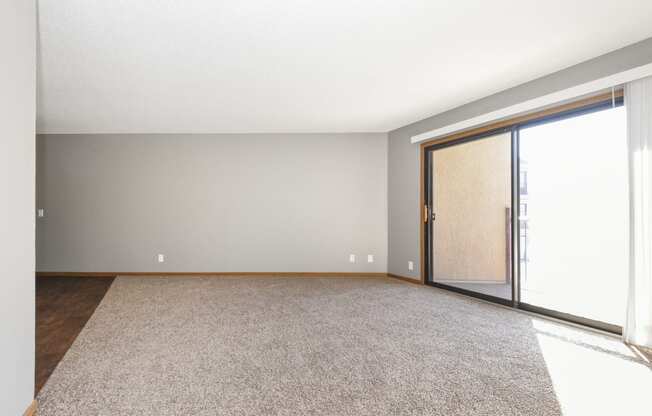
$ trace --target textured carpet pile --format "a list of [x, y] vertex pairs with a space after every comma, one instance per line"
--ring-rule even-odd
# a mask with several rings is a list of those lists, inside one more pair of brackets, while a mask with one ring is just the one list
[[119, 277], [39, 395], [39, 416], [70, 415], [531, 415], [562, 415], [562, 411], [542, 353], [532, 317], [438, 290], [387, 279], [183, 278]]

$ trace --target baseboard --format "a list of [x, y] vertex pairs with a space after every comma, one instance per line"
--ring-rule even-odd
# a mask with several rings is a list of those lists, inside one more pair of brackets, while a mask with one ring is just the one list
[[34, 416], [36, 415], [37, 407], [37, 402], [35, 398], [23, 414], [23, 416]]
[[179, 276], [202, 277], [285, 277], [308, 278], [378, 278], [387, 277], [387, 273], [365, 273], [343, 272], [36, 272], [36, 277], [103, 277], [126, 276]]
[[408, 282], [414, 284], [422, 285], [423, 283], [420, 279], [416, 279], [398, 275], [389, 273], [387, 275], [388, 277]]
[[35, 272], [36, 277], [114, 277], [118, 274], [107, 272]]

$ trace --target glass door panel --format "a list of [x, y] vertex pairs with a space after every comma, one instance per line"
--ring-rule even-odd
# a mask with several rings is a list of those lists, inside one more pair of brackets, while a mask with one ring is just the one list
[[434, 147], [429, 155], [430, 177], [430, 200], [431, 214], [430, 238], [431, 262], [430, 266], [431, 282], [507, 300], [512, 300], [511, 253], [512, 182], [511, 177], [511, 131], [457, 144]]
[[553, 311], [619, 326], [623, 325], [625, 308], [627, 276], [627, 224], [628, 206], [625, 108], [621, 106], [521, 129], [519, 135], [520, 274], [521, 302]]

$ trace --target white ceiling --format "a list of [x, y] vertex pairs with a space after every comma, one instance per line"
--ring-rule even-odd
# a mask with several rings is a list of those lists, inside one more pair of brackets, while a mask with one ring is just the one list
[[387, 0], [39, 0], [40, 47], [38, 131], [42, 133], [171, 133], [268, 132], [336, 132], [387, 131], [652, 36], [652, 0]]

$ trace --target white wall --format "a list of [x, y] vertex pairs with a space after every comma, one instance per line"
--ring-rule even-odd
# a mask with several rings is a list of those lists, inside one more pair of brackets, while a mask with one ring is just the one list
[[35, 139], [35, 19], [35, 2], [31, 0], [3, 0], [0, 4], [0, 269], [0, 414], [10, 416], [22, 414], [32, 401], [34, 385], [34, 350], [35, 300], [34, 277], [34, 203]]
[[[37, 164], [37, 206], [46, 210], [46, 216], [37, 220], [37, 271], [83, 272], [386, 272], [387, 246], [387, 135], [374, 133], [345, 134], [239, 134], [194, 135], [184, 134], [152, 135], [38, 135]], [[357, 254], [355, 265], [348, 262], [349, 253]], [[164, 264], [156, 261], [158, 252], [166, 256]], [[373, 263], [366, 262], [368, 253], [376, 256]]]

